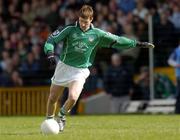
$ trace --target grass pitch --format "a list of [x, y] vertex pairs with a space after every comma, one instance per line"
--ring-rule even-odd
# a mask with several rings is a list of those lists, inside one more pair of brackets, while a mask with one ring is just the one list
[[180, 116], [176, 115], [113, 115], [101, 115], [99, 116], [71, 116], [67, 118], [67, 124], [64, 132], [57, 135], [42, 135], [40, 132], [40, 126], [41, 122], [46, 118], [42, 117], [0, 117], [0, 140], [163, 140], [180, 140]]

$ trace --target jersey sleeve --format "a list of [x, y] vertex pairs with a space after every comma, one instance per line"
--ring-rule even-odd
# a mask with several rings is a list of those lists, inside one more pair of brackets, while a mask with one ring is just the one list
[[60, 43], [62, 41], [66, 38], [70, 31], [72, 26], [67, 26], [62, 29], [58, 29], [53, 32], [48, 38], [46, 42], [44, 47], [44, 51], [45, 53], [50, 52], [54, 52], [54, 46], [56, 46], [56, 44]]
[[132, 48], [136, 47], [136, 45], [137, 41], [135, 40], [124, 37], [122, 37], [112, 34], [108, 32], [102, 31], [104, 30], [99, 30], [99, 32], [100, 40], [98, 44], [100, 47], [111, 48], [118, 48], [122, 49], [127, 48]]

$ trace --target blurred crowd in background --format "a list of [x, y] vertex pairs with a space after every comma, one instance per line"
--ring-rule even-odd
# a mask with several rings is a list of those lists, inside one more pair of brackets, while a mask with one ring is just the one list
[[[124, 36], [130, 38], [134, 38], [140, 41], [148, 41], [148, 16], [152, 15], [153, 19], [154, 43], [156, 47], [154, 50], [154, 66], [167, 66], [167, 60], [170, 53], [178, 44], [178, 40], [180, 36], [180, 5], [179, 0], [55, 0], [51, 1], [45, 0], [0, 0], [0, 86], [4, 87], [27, 86], [50, 85], [50, 78], [52, 75], [54, 70], [49, 68], [43, 49], [44, 44], [49, 34], [50, 34], [59, 27], [63, 27], [64, 25], [74, 23], [77, 19], [77, 13], [81, 6], [86, 3], [91, 5], [95, 11], [94, 19], [93, 22], [94, 26], [117, 35]], [[108, 67], [111, 62], [111, 57], [113, 53], [120, 53], [122, 61], [126, 66], [125, 71], [126, 69], [131, 76], [138, 72], [142, 74], [138, 80], [134, 81], [133, 85], [125, 86], [130, 89], [128, 94], [131, 94], [132, 88], [138, 86], [142, 92], [142, 96], [134, 94], [133, 98], [138, 99], [149, 99], [149, 89], [147, 92], [146, 88], [148, 88], [149, 82], [147, 70], [148, 60], [148, 49], [137, 49], [121, 50], [116, 50], [104, 49], [104, 51], [99, 51], [94, 65], [91, 69], [91, 74], [85, 86], [84, 92], [93, 93], [98, 89], [105, 89], [108, 82], [106, 73], [110, 69], [112, 77], [113, 77], [112, 73], [114, 72], [113, 66]], [[162, 81], [163, 75], [156, 75], [156, 83], [159, 79], [160, 83], [156, 90], [164, 90], [167, 80], [172, 93], [174, 87], [169, 79]], [[63, 44], [59, 44], [56, 48], [56, 53], [59, 54]], [[170, 93], [158, 91], [157, 97], [161, 98], [167, 95], [161, 95], [161, 93]], [[118, 86], [114, 85], [114, 88], [119, 88]]]

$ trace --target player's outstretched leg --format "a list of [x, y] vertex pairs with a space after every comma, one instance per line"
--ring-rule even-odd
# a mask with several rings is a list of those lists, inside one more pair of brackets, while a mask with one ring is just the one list
[[64, 89], [65, 88], [60, 86], [54, 85], [52, 84], [50, 88], [50, 92], [47, 103], [47, 108], [46, 115], [47, 119], [48, 119], [54, 118], [55, 108], [56, 110], [56, 105], [57, 101], [62, 94]]
[[83, 88], [84, 82], [86, 82], [82, 80], [80, 81], [74, 81], [70, 84], [69, 89], [69, 93], [68, 98], [62, 108], [61, 108], [59, 113], [58, 116], [57, 122], [58, 122], [60, 127], [60, 131], [63, 131], [66, 123], [66, 117], [65, 117], [67, 113], [69, 113], [76, 103], [78, 99]]

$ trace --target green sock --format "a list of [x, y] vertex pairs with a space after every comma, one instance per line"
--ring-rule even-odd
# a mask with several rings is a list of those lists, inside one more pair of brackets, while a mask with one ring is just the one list
[[54, 115], [50, 115], [52, 116], [46, 116], [46, 119], [53, 119], [54, 117]]
[[62, 117], [66, 115], [67, 113], [64, 108], [65, 107], [62, 107], [59, 112], [58, 115], [60, 117]]

